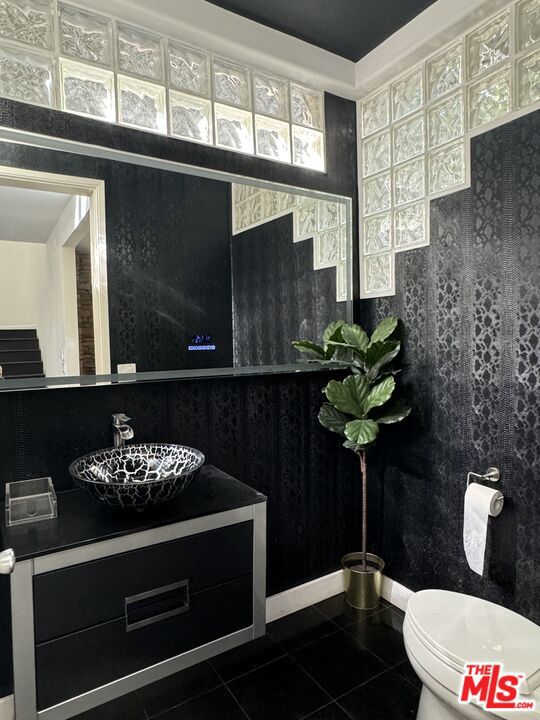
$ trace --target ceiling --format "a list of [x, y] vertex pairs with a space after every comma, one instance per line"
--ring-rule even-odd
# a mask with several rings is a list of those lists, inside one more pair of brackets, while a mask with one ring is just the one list
[[46, 243], [50, 234], [72, 196], [60, 193], [4, 186], [0, 186], [0, 241]]
[[354, 62], [358, 61], [394, 33], [435, 2], [435, 0], [335, 0], [331, 2], [327, 0], [206, 0], [210, 3], [295, 37]]

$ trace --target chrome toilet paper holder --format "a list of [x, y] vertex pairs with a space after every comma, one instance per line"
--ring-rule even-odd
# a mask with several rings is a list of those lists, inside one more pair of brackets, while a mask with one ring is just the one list
[[470, 471], [467, 475], [467, 488], [471, 482], [477, 481], [483, 481], [498, 482], [500, 479], [500, 472], [498, 468], [494, 467], [489, 467], [485, 473], [486, 474], [480, 474]]

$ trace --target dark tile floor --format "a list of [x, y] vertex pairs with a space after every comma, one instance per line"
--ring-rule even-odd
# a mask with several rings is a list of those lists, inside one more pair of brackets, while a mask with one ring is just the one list
[[420, 684], [406, 658], [402, 635], [403, 613], [386, 603], [374, 611], [355, 611], [347, 606], [341, 594], [270, 624], [265, 637], [163, 680], [78, 717], [78, 720], [271, 720], [414, 720], [418, 704]]

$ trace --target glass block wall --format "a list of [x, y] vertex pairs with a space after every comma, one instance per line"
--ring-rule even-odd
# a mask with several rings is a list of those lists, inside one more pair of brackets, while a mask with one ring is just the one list
[[540, 0], [522, 0], [512, 4], [406, 73], [364, 99], [360, 105], [361, 127], [362, 215], [361, 224], [361, 296], [367, 298], [394, 294], [394, 265], [396, 253], [429, 244], [429, 200], [466, 186], [469, 181], [469, 142], [472, 135], [540, 106]]
[[58, 0], [0, 0], [0, 95], [21, 101], [55, 108], [105, 121], [116, 123], [321, 171], [325, 170], [324, 98], [321, 92], [187, 45], [176, 39], [166, 37]]

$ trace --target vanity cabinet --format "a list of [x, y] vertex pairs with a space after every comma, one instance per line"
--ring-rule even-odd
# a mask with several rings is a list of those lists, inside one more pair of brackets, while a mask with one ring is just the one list
[[[4, 546], [10, 541], [17, 559], [11, 582], [16, 720], [68, 718], [264, 634], [265, 628], [265, 532], [266, 498], [210, 466], [204, 468], [195, 484], [163, 511], [142, 514], [139, 518], [103, 508], [79, 491], [60, 494], [58, 519], [31, 526], [3, 530]], [[96, 524], [105, 525], [104, 532], [90, 542], [75, 541], [77, 515], [87, 533]], [[111, 537], [115, 522], [121, 525]]]

